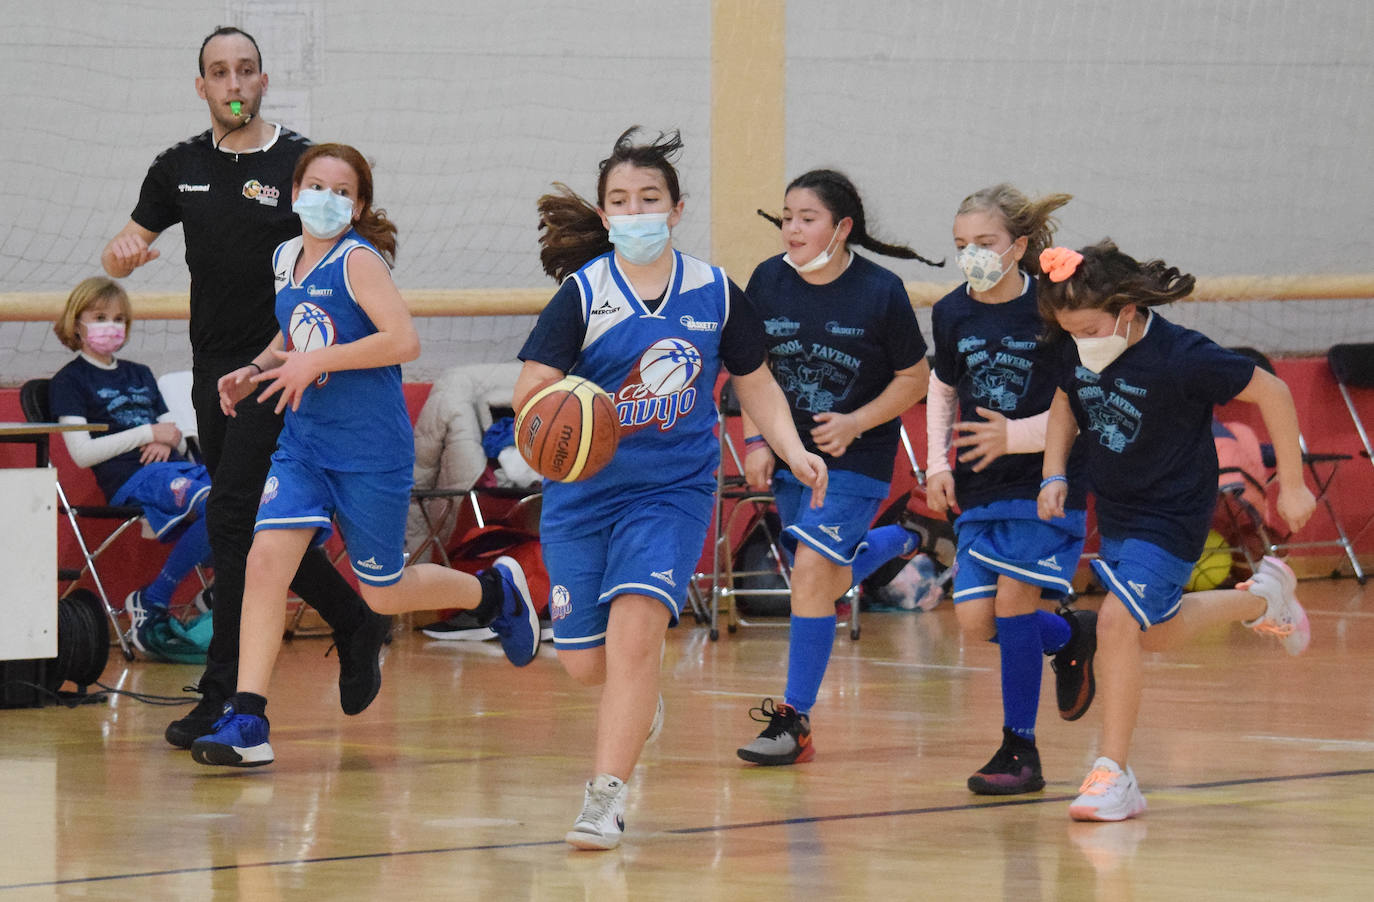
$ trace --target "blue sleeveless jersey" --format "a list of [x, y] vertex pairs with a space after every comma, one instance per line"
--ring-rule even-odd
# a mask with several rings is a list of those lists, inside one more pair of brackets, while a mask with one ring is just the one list
[[602, 527], [617, 511], [676, 487], [712, 492], [718, 456], [714, 386], [719, 372], [721, 333], [730, 315], [728, 282], [723, 270], [674, 250], [674, 266], [664, 298], [653, 313], [638, 299], [609, 253], [591, 261], [572, 276], [580, 295], [586, 331], [579, 357], [569, 373], [589, 378], [613, 397], [622, 431], [617, 452], [609, 465], [589, 479], [573, 483], [546, 482], [541, 526], [545, 535], [576, 536]]
[[[298, 411], [288, 409], [277, 446], [292, 456], [332, 471], [386, 471], [414, 466], [413, 434], [403, 395], [400, 366], [326, 372], [303, 395]], [[288, 350], [307, 351], [358, 340], [379, 331], [356, 302], [346, 273], [346, 260], [351, 251], [379, 252], [351, 228], [298, 284], [293, 277], [293, 270], [302, 248], [300, 236], [281, 244], [274, 253], [273, 264], [276, 281], [276, 316]]]

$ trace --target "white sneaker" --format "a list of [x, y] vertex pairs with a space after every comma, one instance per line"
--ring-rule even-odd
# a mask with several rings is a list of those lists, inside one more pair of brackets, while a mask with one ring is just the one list
[[1122, 821], [1136, 816], [1146, 811], [1146, 802], [1139, 789], [1135, 776], [1129, 766], [1123, 772], [1111, 758], [1099, 757], [1080, 788], [1080, 794], [1070, 806], [1069, 812], [1072, 819], [1080, 821]]
[[665, 718], [663, 697], [660, 692], [658, 697], [656, 711], [652, 722], [650, 731], [645, 741], [645, 745], [653, 743], [659, 738], [663, 727]]
[[607, 850], [615, 848], [619, 843], [625, 828], [623, 815], [627, 786], [623, 781], [609, 774], [602, 774], [586, 784], [584, 806], [573, 827], [565, 836], [566, 842], [579, 849], [594, 850]]
[[1262, 560], [1253, 577], [1244, 585], [1247, 590], [1265, 599], [1268, 608], [1260, 618], [1242, 624], [1260, 633], [1278, 637], [1288, 655], [1300, 655], [1308, 646], [1311, 638], [1309, 619], [1295, 595], [1297, 578], [1288, 565], [1276, 557], [1266, 556]]

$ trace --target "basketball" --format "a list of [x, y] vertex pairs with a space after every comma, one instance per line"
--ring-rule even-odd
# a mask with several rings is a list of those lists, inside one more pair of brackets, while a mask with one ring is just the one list
[[537, 390], [526, 402], [517, 416], [515, 424], [516, 446], [527, 463], [545, 478], [561, 482], [572, 482], [588, 478], [606, 466], [614, 455], [620, 436], [620, 425], [613, 400], [603, 389], [583, 377], [567, 376]]
[[1202, 555], [1196, 564], [1186, 587], [1186, 591], [1204, 591], [1218, 588], [1229, 580], [1233, 564], [1232, 555], [1223, 536], [1215, 530], [1211, 530], [1207, 537]]

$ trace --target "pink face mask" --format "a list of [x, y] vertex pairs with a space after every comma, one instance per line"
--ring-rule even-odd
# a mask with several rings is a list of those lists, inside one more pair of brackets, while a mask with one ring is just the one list
[[116, 322], [93, 322], [85, 324], [85, 346], [93, 352], [104, 355], [111, 354], [120, 348], [125, 341], [126, 333], [125, 324]]

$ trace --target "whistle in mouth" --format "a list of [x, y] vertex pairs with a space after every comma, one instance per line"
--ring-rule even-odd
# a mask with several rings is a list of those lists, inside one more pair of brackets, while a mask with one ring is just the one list
[[241, 107], [242, 105], [240, 101], [231, 101], [229, 105], [232, 114], [236, 117], [240, 115]]

